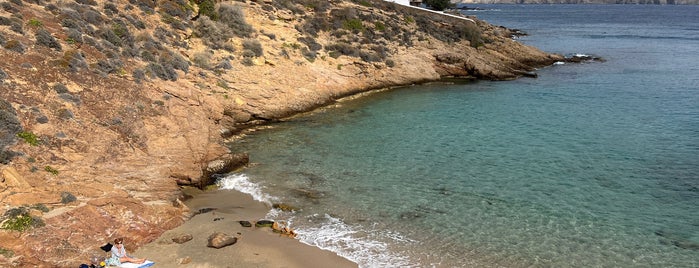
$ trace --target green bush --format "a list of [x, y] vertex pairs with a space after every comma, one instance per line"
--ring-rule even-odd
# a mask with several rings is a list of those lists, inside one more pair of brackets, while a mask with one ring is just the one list
[[27, 23], [27, 25], [31, 26], [36, 28], [44, 26], [42, 25], [44, 24], [40, 21], [34, 18], [31, 18]]
[[14, 252], [11, 250], [3, 248], [0, 248], [0, 255], [4, 256], [6, 258], [12, 258], [14, 256]]
[[216, 12], [215, 4], [213, 0], [203, 0], [198, 4], [199, 8], [199, 16], [204, 15], [210, 18], [211, 20], [216, 21], [219, 19], [219, 15], [217, 11]]
[[41, 143], [40, 142], [37, 135], [31, 132], [25, 131], [23, 131], [19, 133], [18, 132], [17, 136], [22, 139], [28, 144], [32, 146], [37, 146]]
[[60, 172], [56, 169], [52, 167], [47, 165], [47, 166], [44, 167], [44, 170], [54, 175], [58, 175], [59, 173]]
[[34, 223], [34, 219], [30, 216], [27, 214], [23, 214], [18, 216], [10, 218], [7, 221], [3, 222], [2, 226], [0, 226], [0, 229], [10, 230], [14, 231], [23, 232], [31, 228]]
[[377, 20], [374, 24], [376, 30], [379, 31], [383, 31], [387, 28], [386, 27], [382, 22], [378, 21]]
[[158, 6], [162, 15], [164, 14], [184, 20], [188, 20], [192, 15], [193, 7], [189, 5], [189, 2], [185, 0], [167, 0], [163, 1], [158, 1]]
[[356, 18], [354, 19], [350, 19], [343, 22], [343, 28], [351, 31], [355, 33], [356, 33], [360, 32], [364, 30], [364, 26], [361, 20]]

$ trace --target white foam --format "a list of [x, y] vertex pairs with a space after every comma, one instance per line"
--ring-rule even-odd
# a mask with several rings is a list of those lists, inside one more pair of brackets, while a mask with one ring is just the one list
[[565, 63], [561, 61], [558, 61], [553, 64], [554, 65], [561, 65], [565, 64]]
[[261, 186], [255, 183], [251, 182], [246, 174], [241, 173], [237, 174], [231, 174], [225, 177], [221, 178], [217, 181], [217, 185], [222, 189], [234, 190], [251, 195], [254, 200], [268, 204], [272, 204], [277, 198], [271, 196], [267, 194], [263, 193]]
[[[359, 227], [353, 227], [348, 225], [341, 220], [328, 215], [315, 215], [302, 218], [287, 214], [277, 209], [272, 209], [267, 213], [266, 218], [286, 221], [286, 224], [296, 231], [300, 242], [326, 250], [331, 251], [347, 259], [356, 263], [361, 267], [418, 267], [411, 263], [408, 257], [393, 253], [389, 251], [387, 243], [372, 239], [373, 237], [397, 243], [414, 242], [395, 232], [378, 232], [374, 230], [359, 230]], [[277, 198], [264, 193], [261, 185], [251, 182], [246, 174], [236, 173], [219, 179], [216, 184], [222, 189], [234, 190], [251, 195], [255, 200], [269, 204], [276, 202]], [[294, 224], [296, 221], [310, 221], [310, 224]]]
[[299, 240], [304, 243], [337, 253], [338, 255], [348, 259], [356, 263], [361, 267], [414, 267], [415, 265], [411, 264], [408, 257], [390, 252], [386, 243], [376, 240], [371, 239], [372, 236], [381, 236], [378, 238], [392, 239], [405, 241], [405, 239], [396, 234], [383, 235], [371, 230], [359, 230], [354, 227], [348, 225], [339, 219], [333, 217], [326, 214], [321, 216], [316, 214], [310, 217], [309, 221], [322, 221], [317, 227], [311, 227], [301, 228], [297, 230]]
[[590, 57], [590, 55], [579, 53], [578, 53], [573, 56], [575, 57], [582, 57], [580, 58], [585, 57]]

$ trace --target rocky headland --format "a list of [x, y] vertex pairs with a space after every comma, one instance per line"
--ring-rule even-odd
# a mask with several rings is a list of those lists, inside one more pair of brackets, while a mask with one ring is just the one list
[[334, 102], [339, 98], [371, 90], [453, 78], [502, 80], [534, 75], [534, 69], [565, 60], [561, 55], [549, 54], [512, 40], [513, 31], [478, 20], [443, 16], [382, 1], [267, 0], [222, 2], [207, 0], [110, 1], [96, 0], [55, 1], [47, 0], [10, 0], [0, 4], [0, 170], [0, 267], [74, 267], [88, 259], [100, 245], [119, 236], [128, 236], [132, 249], [155, 240], [165, 232], [183, 224], [192, 214], [184, 203], [183, 187], [207, 187], [214, 175], [239, 168], [248, 162], [246, 154], [232, 154], [223, 142], [252, 126], [269, 123]]

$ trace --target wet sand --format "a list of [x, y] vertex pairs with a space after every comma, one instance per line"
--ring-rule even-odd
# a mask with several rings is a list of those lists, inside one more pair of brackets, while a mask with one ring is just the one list
[[[152, 243], [143, 246], [131, 254], [137, 257], [150, 259], [155, 262], [157, 267], [288, 267], [357, 267], [357, 264], [339, 256], [332, 252], [304, 244], [295, 239], [275, 233], [269, 227], [243, 227], [238, 221], [243, 220], [254, 221], [263, 219], [270, 208], [266, 205], [254, 200], [249, 195], [235, 191], [230, 190], [205, 193], [199, 193], [191, 200], [185, 202], [192, 211], [198, 211], [203, 208], [216, 208], [213, 211], [196, 215], [179, 227], [166, 232]], [[220, 232], [238, 237], [238, 241], [233, 245], [218, 249], [207, 247], [207, 239], [214, 232]], [[171, 240], [174, 238], [185, 234], [191, 234], [194, 239], [179, 245]], [[186, 264], [179, 264], [186, 258], [192, 260]]]

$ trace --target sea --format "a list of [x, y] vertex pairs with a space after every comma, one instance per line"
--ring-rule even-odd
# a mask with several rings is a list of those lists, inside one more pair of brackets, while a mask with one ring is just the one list
[[512, 81], [451, 81], [390, 89], [347, 100], [251, 133], [229, 145], [236, 152], [249, 152], [251, 166], [220, 179], [221, 191], [234, 190], [251, 194], [256, 199], [269, 204], [282, 203], [297, 208], [293, 213], [271, 209], [268, 218], [288, 221], [301, 242], [332, 251], [365, 267], [699, 267], [699, 6], [651, 5], [469, 5], [464, 14], [528, 33], [517, 41], [554, 53], [569, 55], [582, 54], [602, 57], [607, 61], [557, 64], [537, 70], [538, 78], [523, 78]]

